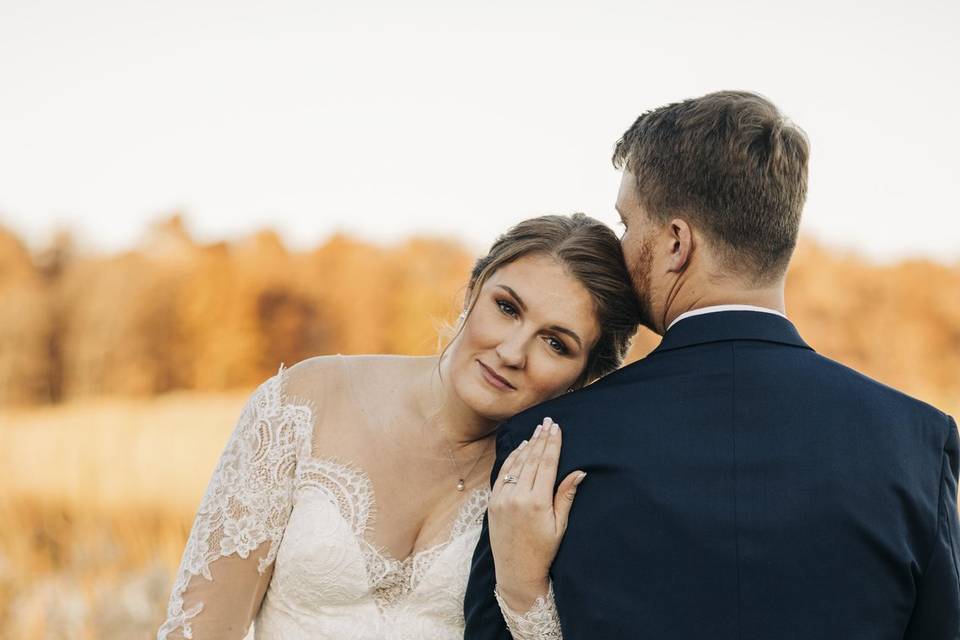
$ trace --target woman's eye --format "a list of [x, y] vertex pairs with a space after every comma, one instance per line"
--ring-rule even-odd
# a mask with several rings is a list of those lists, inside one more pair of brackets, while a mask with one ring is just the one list
[[516, 317], [518, 315], [516, 309], [509, 302], [502, 300], [496, 300], [496, 303], [502, 312], [507, 315], [512, 317]]
[[548, 343], [551, 348], [558, 353], [564, 355], [568, 353], [568, 350], [566, 346], [562, 341], [555, 337], [550, 337], [546, 338]]

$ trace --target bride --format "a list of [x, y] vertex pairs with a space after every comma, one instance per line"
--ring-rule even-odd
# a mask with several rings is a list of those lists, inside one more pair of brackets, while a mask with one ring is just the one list
[[[591, 382], [619, 366], [638, 323], [637, 305], [616, 235], [603, 224], [582, 214], [531, 218], [508, 230], [474, 266], [455, 336], [439, 356], [320, 356], [307, 359], [265, 380], [248, 398], [197, 511], [158, 638], [357, 638], [463, 638], [463, 600], [471, 559], [489, 498], [497, 424], [515, 413]], [[534, 616], [500, 605], [515, 637], [538, 637], [557, 621], [549, 594], [543, 594]], [[571, 498], [582, 475], [575, 472], [562, 481], [557, 495]], [[559, 523], [542, 556], [552, 558], [564, 530]], [[572, 500], [557, 500], [556, 522], [563, 523]], [[512, 586], [500, 582], [497, 595]]]

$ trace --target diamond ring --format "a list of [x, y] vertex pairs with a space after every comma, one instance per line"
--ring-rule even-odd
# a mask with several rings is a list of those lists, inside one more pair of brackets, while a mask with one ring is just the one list
[[509, 474], [504, 477], [503, 483], [504, 481], [504, 484], [517, 484], [519, 479], [515, 476]]

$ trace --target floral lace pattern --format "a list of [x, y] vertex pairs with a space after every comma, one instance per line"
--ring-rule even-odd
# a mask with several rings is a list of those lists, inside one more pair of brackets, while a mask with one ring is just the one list
[[291, 506], [292, 477], [296, 468], [298, 445], [308, 444], [311, 431], [311, 417], [308, 407], [280, 403], [280, 382], [283, 371], [282, 364], [278, 373], [259, 386], [244, 406], [237, 424], [221, 456], [198, 510], [181, 562], [168, 605], [167, 619], [158, 632], [158, 640], [164, 640], [173, 630], [180, 630], [184, 637], [193, 638], [190, 621], [203, 610], [202, 602], [184, 611], [183, 595], [191, 579], [197, 575], [211, 581], [210, 564], [217, 559], [234, 554], [242, 558], [266, 541], [270, 542], [267, 554], [258, 562], [258, 571], [262, 574], [275, 558]]
[[509, 630], [514, 640], [562, 640], [562, 634], [554, 598], [553, 585], [551, 581], [547, 595], [538, 597], [529, 611], [519, 614], [511, 610], [500, 596], [499, 591], [495, 588], [494, 593]]
[[475, 489], [460, 508], [447, 540], [414, 553], [402, 560], [396, 559], [385, 550], [369, 542], [365, 536], [375, 525], [375, 498], [372, 483], [365, 472], [346, 463], [327, 458], [302, 459], [297, 476], [297, 491], [307, 488], [318, 490], [337, 506], [340, 515], [349, 526], [361, 546], [368, 579], [378, 606], [382, 611], [394, 605], [415, 588], [440, 554], [455, 540], [474, 528], [481, 526], [490, 494], [488, 489]]
[[[192, 580], [213, 580], [211, 565], [227, 555], [245, 559], [268, 542], [265, 555], [255, 565], [260, 576], [272, 566], [273, 571], [248, 638], [352, 637], [357, 638], [462, 638], [464, 624], [462, 606], [473, 549], [479, 534], [490, 491], [477, 488], [463, 502], [445, 540], [399, 560], [367, 540], [376, 520], [376, 501], [371, 480], [365, 472], [352, 464], [326, 457], [313, 457], [313, 421], [316, 410], [309, 400], [284, 396], [285, 371], [282, 364], [277, 374], [260, 385], [245, 405], [200, 504], [170, 597], [167, 618], [158, 633], [158, 640], [171, 636], [193, 638], [202, 618], [204, 604], [188, 594]], [[235, 629], [249, 625], [248, 614], [231, 601], [222, 601], [230, 619], [223, 622]], [[255, 579], [252, 564], [242, 581]], [[216, 589], [204, 597], [215, 598]]]

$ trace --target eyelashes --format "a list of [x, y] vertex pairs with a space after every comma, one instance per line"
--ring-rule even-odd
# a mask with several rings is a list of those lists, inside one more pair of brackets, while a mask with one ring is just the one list
[[[547, 336], [545, 341], [554, 352], [560, 355], [569, 355], [569, 350], [563, 341], [553, 336]], [[495, 299], [495, 302], [503, 314], [512, 318], [519, 318], [519, 313], [515, 307], [508, 301], [501, 299]]]
[[518, 313], [513, 305], [506, 301], [497, 299], [495, 302], [503, 313], [511, 317], [518, 317]]
[[563, 343], [563, 342], [558, 339], [551, 336], [547, 338], [548, 345], [549, 343], [552, 349], [559, 354], [563, 355], [567, 355], [569, 351]]

